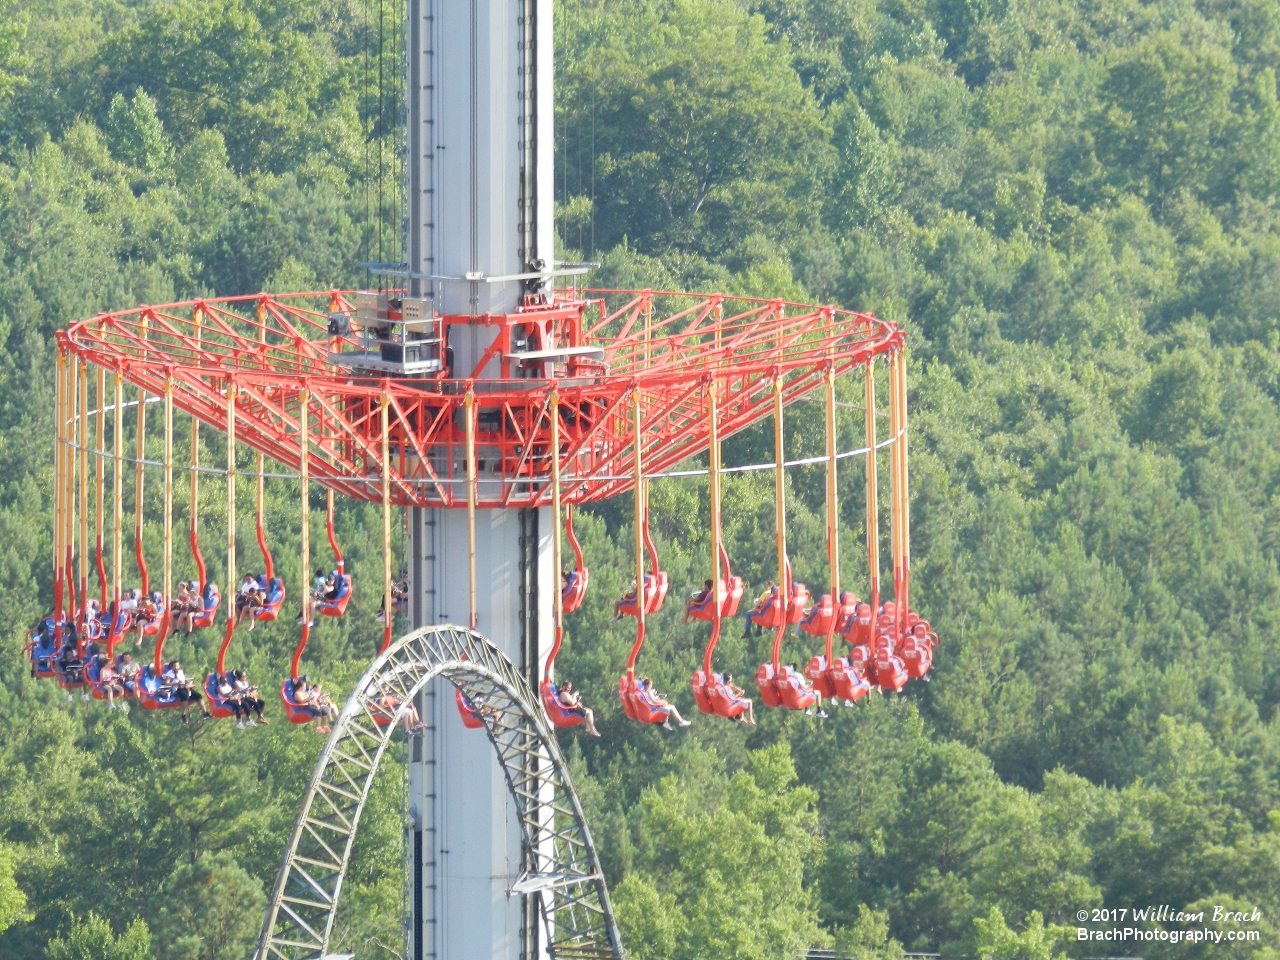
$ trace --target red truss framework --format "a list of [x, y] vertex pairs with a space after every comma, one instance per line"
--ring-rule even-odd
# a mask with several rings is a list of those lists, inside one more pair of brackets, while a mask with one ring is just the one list
[[[841, 373], [902, 348], [904, 333], [894, 324], [869, 315], [820, 306], [710, 294], [601, 290], [568, 295], [506, 315], [437, 318], [446, 342], [451, 326], [465, 324], [497, 327], [493, 344], [467, 377], [384, 378], [360, 376], [330, 362], [330, 354], [358, 349], [355, 338], [329, 336], [330, 312], [353, 313], [351, 291], [206, 299], [99, 314], [58, 334], [60, 348], [156, 396], [172, 381], [175, 407], [222, 431], [226, 429], [228, 396], [234, 396], [236, 440], [295, 470], [300, 466], [299, 412], [306, 394], [310, 477], [346, 496], [377, 502], [381, 477], [381, 404], [389, 405], [391, 501], [400, 505], [461, 507], [466, 505], [465, 401], [473, 396], [477, 447], [477, 500], [480, 507], [525, 507], [550, 503], [550, 395], [558, 393], [564, 501], [578, 504], [613, 497], [633, 488], [635, 397], [639, 399], [645, 474], [665, 470], [708, 448], [709, 386], [716, 382], [720, 435], [728, 436], [771, 414], [774, 383], [780, 380], [785, 404], [818, 387], [829, 368]], [[539, 344], [558, 356], [529, 372], [501, 354], [515, 329], [537, 331]]]

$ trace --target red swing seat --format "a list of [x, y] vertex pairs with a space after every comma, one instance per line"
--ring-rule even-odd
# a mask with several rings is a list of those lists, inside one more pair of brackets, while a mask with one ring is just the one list
[[817, 704], [818, 694], [806, 685], [803, 678], [789, 665], [780, 665], [776, 674], [771, 663], [764, 663], [757, 669], [756, 680], [763, 701], [767, 706], [782, 707], [792, 710], [806, 710]]
[[836, 624], [835, 633], [841, 634], [851, 618], [856, 618], [856, 613], [860, 603], [856, 595], [849, 591], [842, 591], [836, 611]]
[[44, 618], [45, 633], [42, 637], [39, 628], [29, 634], [27, 644], [27, 655], [37, 677], [48, 678], [56, 676], [57, 672], [54, 665], [57, 655], [54, 633], [55, 628], [52, 618]]
[[222, 719], [235, 716], [235, 711], [228, 700], [222, 697], [218, 692], [218, 676], [215, 672], [211, 672], [206, 675], [204, 686], [204, 691], [211, 714], [215, 718]]
[[646, 587], [645, 591], [646, 603], [646, 615], [654, 613], [661, 609], [669, 588], [669, 578], [666, 571], [658, 571], [655, 581], [650, 585], [649, 580], [651, 575], [646, 575]]
[[286, 678], [281, 684], [280, 697], [286, 716], [290, 723], [297, 724], [305, 724], [317, 719], [323, 715], [313, 708], [294, 699], [294, 678]]
[[881, 690], [886, 691], [900, 692], [906, 684], [909, 678], [906, 668], [902, 660], [895, 654], [890, 646], [882, 646], [877, 649], [874, 659], [876, 681]]
[[824, 593], [803, 616], [798, 625], [799, 629], [812, 636], [824, 638], [836, 617], [836, 606], [830, 593]]
[[317, 612], [323, 615], [333, 617], [340, 617], [344, 615], [352, 593], [351, 586], [351, 574], [340, 574], [336, 583], [335, 597], [331, 600], [322, 601], [317, 607]]
[[546, 712], [553, 725], [560, 728], [568, 728], [582, 723], [586, 719], [581, 707], [568, 707], [561, 698], [557, 685], [549, 677], [544, 677], [540, 685], [540, 695]]
[[736, 698], [732, 696], [721, 674], [713, 673], [709, 680], [705, 671], [699, 670], [694, 673], [691, 682], [691, 689], [701, 712], [735, 720], [749, 709], [752, 701], [748, 698]]
[[846, 616], [840, 628], [840, 634], [849, 643], [855, 645], [870, 644], [875, 631], [875, 617], [870, 603], [859, 602], [854, 604], [854, 610]]
[[53, 663], [58, 684], [62, 689], [67, 690], [80, 689], [86, 685], [83, 678], [84, 674], [84, 665], [82, 664], [78, 669], [79, 675], [79, 679], [69, 679], [63, 667], [60, 659], [55, 659]]
[[871, 652], [870, 645], [861, 644], [854, 647], [847, 658], [855, 670], [860, 670], [866, 677], [872, 686], [878, 685], [877, 677], [875, 669], [875, 659]]
[[86, 681], [91, 697], [96, 700], [107, 700], [106, 693], [101, 684], [100, 675], [101, 669], [98, 664], [98, 655], [92, 650], [86, 658], [85, 664], [82, 670], [82, 674]]
[[569, 572], [566, 582], [562, 588], [562, 609], [564, 613], [570, 613], [579, 609], [585, 597], [589, 579], [588, 571], [585, 567], [580, 570], [575, 569]]
[[921, 640], [913, 634], [906, 637], [901, 650], [901, 659], [909, 678], [929, 680], [927, 675], [932, 663], [932, 648], [927, 640]]
[[153, 710], [180, 707], [183, 702], [172, 692], [166, 693], [162, 687], [159, 679], [156, 675], [154, 664], [145, 664], [139, 676], [139, 680], [137, 698], [144, 709]]
[[[744, 583], [741, 577], [731, 575], [726, 583], [723, 579], [720, 584], [721, 606], [720, 615], [722, 619], [730, 619], [736, 615], [744, 590]], [[715, 591], [708, 591], [700, 601], [692, 598], [686, 603], [686, 614], [689, 618], [710, 623], [714, 618], [714, 601]]]
[[148, 616], [141, 629], [141, 635], [145, 637], [153, 637], [159, 634], [161, 622], [164, 611], [164, 603], [157, 603], [154, 616]]
[[216, 613], [220, 604], [221, 596], [218, 592], [206, 590], [206, 595], [204, 599], [204, 605], [201, 610], [189, 619], [193, 630], [211, 627], [214, 622]]
[[806, 667], [805, 676], [811, 681], [814, 691], [827, 698], [853, 702], [870, 692], [870, 683], [861, 664], [847, 657], [836, 657], [827, 665], [825, 656], [819, 655], [812, 658]]
[[776, 587], [772, 589], [769, 599], [753, 622], [765, 629], [775, 629], [781, 626], [784, 618], [789, 625], [798, 625], [805, 616], [804, 607], [810, 600], [810, 592], [804, 583], [793, 583], [787, 608], [784, 612], [778, 604]]
[[[372, 705], [370, 709], [370, 714], [375, 724], [380, 727], [387, 727], [395, 721], [395, 712], [399, 705], [399, 701], [393, 697], [379, 697]], [[384, 699], [390, 700], [390, 703], [382, 703]]]
[[469, 729], [481, 729], [485, 726], [484, 721], [478, 711], [460, 689], [455, 687], [455, 701], [463, 726]]
[[[84, 669], [83, 674], [88, 682], [90, 696], [95, 700], [104, 701], [108, 699], [100, 678], [101, 669], [97, 663], [102, 651], [97, 650], [97, 645], [93, 644]], [[133, 698], [134, 695], [125, 690], [121, 681], [115, 699], [117, 701]], [[119, 682], [118, 667], [121, 654], [116, 656], [117, 679]]]
[[[643, 590], [646, 615], [657, 611], [661, 606], [668, 588], [668, 577], [666, 571], [660, 571], [655, 579], [652, 573], [645, 573], [643, 579]], [[615, 603], [615, 617], [630, 616], [634, 617], [638, 616], [635, 593], [627, 594]]]
[[747, 614], [748, 622], [763, 629], [776, 629], [780, 622], [781, 616], [778, 600], [778, 590], [776, 585], [771, 588], [770, 595], [762, 606], [756, 606]]
[[269, 622], [276, 620], [285, 597], [285, 590], [283, 582], [278, 578], [272, 577], [264, 587], [267, 591], [267, 597], [263, 605], [252, 614], [257, 621]]
[[818, 696], [805, 682], [803, 677], [790, 665], [782, 665], [774, 682], [777, 688], [783, 706], [791, 710], [806, 710], [818, 703]]
[[668, 721], [671, 709], [665, 705], [655, 703], [650, 699], [634, 677], [624, 674], [619, 681], [619, 695], [628, 718], [639, 722], [651, 724], [661, 724]]

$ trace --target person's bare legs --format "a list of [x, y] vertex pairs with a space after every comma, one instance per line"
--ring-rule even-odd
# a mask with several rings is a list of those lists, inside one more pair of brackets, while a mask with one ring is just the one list
[[583, 707], [582, 710], [584, 718], [584, 726], [588, 734], [597, 737], [601, 736], [594, 723], [594, 714], [591, 709]]
[[683, 727], [691, 725], [691, 722], [684, 719], [673, 704], [666, 704], [669, 714], [669, 719], [673, 719], [679, 726]]

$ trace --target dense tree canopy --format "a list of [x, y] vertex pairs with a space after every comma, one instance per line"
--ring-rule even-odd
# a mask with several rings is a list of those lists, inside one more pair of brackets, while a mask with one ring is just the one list
[[[567, 744], [632, 955], [642, 958], [782, 960], [818, 944], [862, 960], [899, 960], [905, 950], [994, 958], [1046, 958], [1084, 949], [1063, 933], [1081, 909], [1155, 904], [1262, 911], [1262, 941], [1225, 947], [1150, 942], [1143, 957], [1274, 956], [1280, 903], [1280, 111], [1280, 7], [1261, 0], [566, 0], [557, 4], [557, 215], [563, 256], [599, 259], [598, 286], [711, 289], [839, 303], [903, 321], [911, 336], [913, 599], [943, 637], [932, 682], [821, 721], [763, 710], [754, 729], [702, 719], [676, 735], [627, 724], [612, 692], [632, 638], [611, 611], [630, 579], [630, 503], [604, 503], [579, 518], [593, 584], [559, 661], [596, 709], [602, 740]], [[397, 92], [369, 89], [379, 50], [394, 77], [399, 7], [347, 0], [17, 0], [0, 15], [0, 452], [0, 610], [6, 650], [0, 670], [0, 955], [28, 960], [214, 960], [243, 955], [318, 744], [303, 731], [211, 725], [184, 731], [170, 717], [108, 712], [27, 677], [19, 656], [23, 631], [48, 602], [52, 331], [98, 310], [201, 294], [354, 284], [395, 217], [374, 198], [394, 194]], [[389, 958], [400, 948], [400, 785], [385, 776], [363, 821], [334, 951]], [[709, 567], [705, 484], [691, 478], [653, 484], [654, 534], [674, 584], [698, 585]], [[755, 590], [773, 577], [771, 479], [749, 473], [726, 478], [726, 540], [736, 569]], [[307, 659], [335, 691], [357, 676], [377, 642], [376, 596], [357, 589], [347, 618], [316, 632]], [[693, 716], [687, 683], [707, 635], [671, 603], [652, 620], [643, 668]], [[801, 580], [826, 583], [821, 472], [806, 467], [789, 475], [791, 552]], [[862, 466], [843, 460], [842, 571], [850, 588], [864, 591]], [[381, 575], [377, 513], [345, 503], [338, 532], [358, 581]], [[286, 623], [238, 640], [232, 656], [269, 688], [294, 640]], [[284, 575], [295, 578], [298, 505], [289, 485], [269, 485], [268, 533]], [[822, 449], [820, 407], [800, 402], [787, 413], [789, 444], [802, 456]], [[764, 656], [766, 641], [726, 630], [717, 661], [744, 679]], [[729, 440], [727, 463], [768, 459], [770, 437], [752, 430]], [[211, 663], [216, 640], [196, 634], [173, 645], [194, 673]], [[201, 518], [221, 539], [221, 483], [202, 486]], [[861, 412], [841, 408], [841, 447], [860, 446]], [[159, 484], [146, 490], [148, 544], [157, 544]]]

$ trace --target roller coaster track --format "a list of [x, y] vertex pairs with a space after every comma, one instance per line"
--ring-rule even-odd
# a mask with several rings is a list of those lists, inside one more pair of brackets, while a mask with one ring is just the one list
[[530, 866], [511, 891], [536, 898], [545, 928], [548, 953], [553, 960], [626, 960], [596, 853], [579, 800], [569, 780], [567, 765], [541, 706], [516, 667], [482, 635], [456, 626], [436, 626], [418, 630], [396, 641], [371, 665], [342, 709], [309, 782], [268, 903], [255, 954], [256, 960], [320, 960], [327, 955], [342, 887], [362, 813], [386, 747], [397, 728], [378, 702], [393, 696], [397, 721], [428, 681], [443, 675], [478, 706], [515, 805]]

